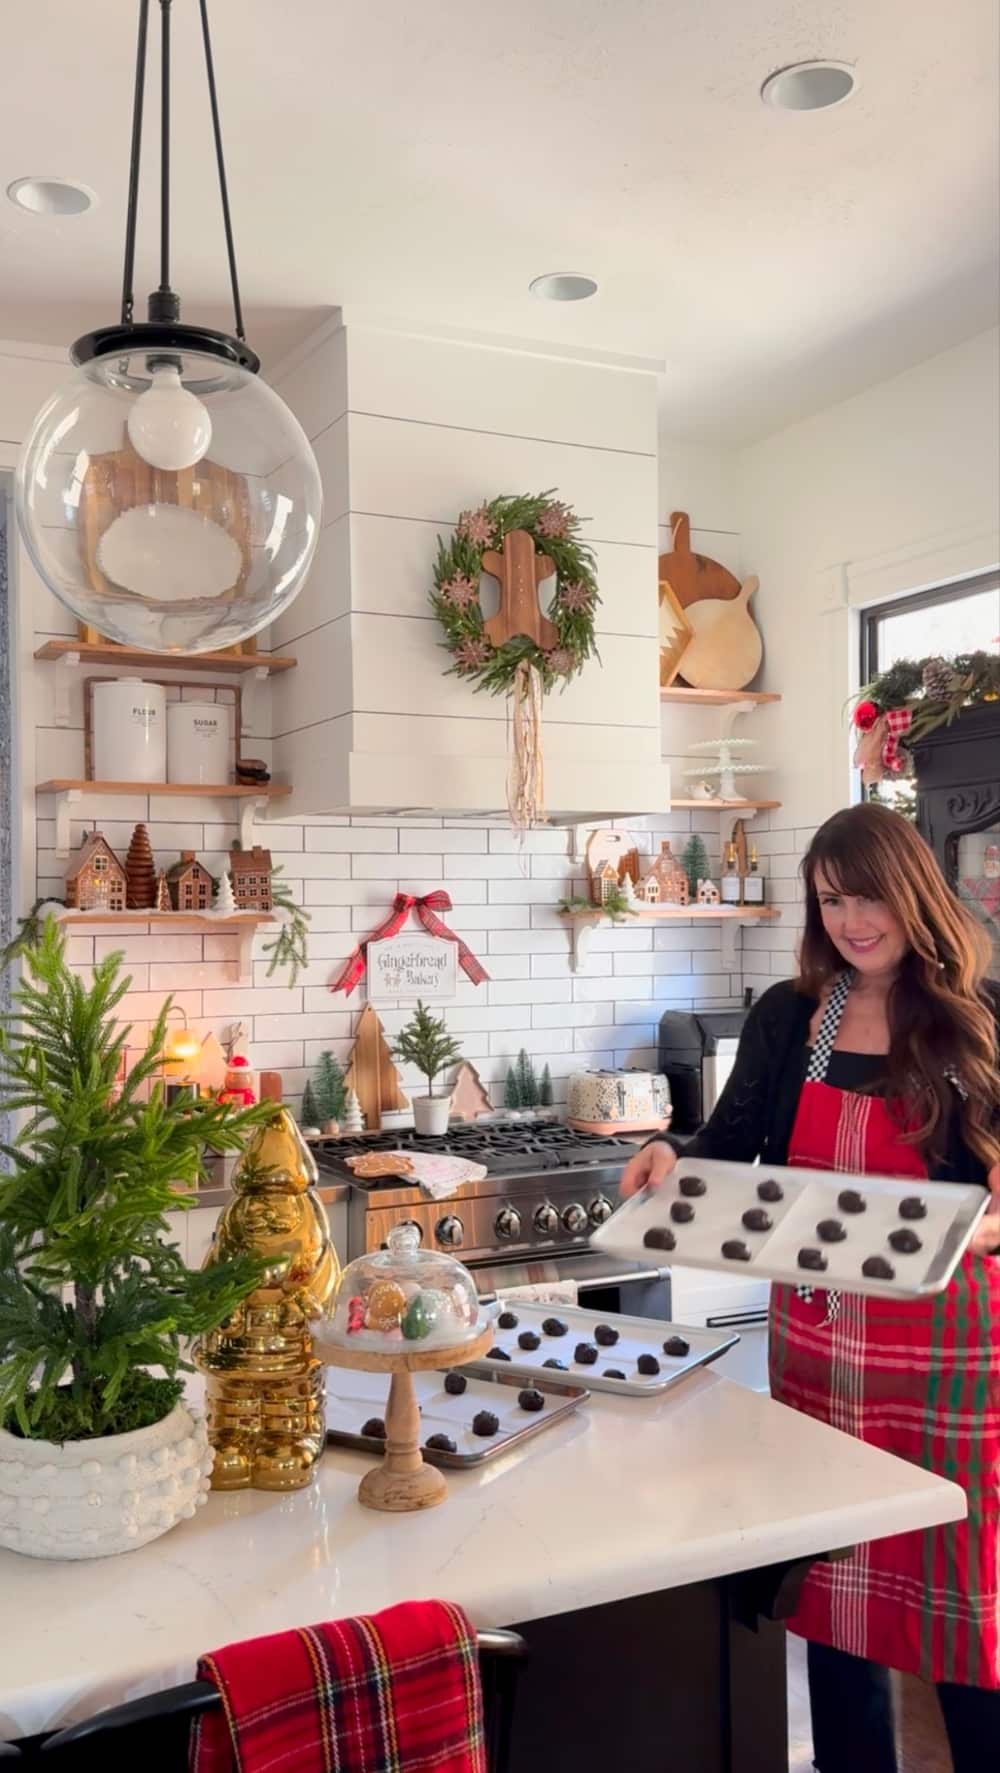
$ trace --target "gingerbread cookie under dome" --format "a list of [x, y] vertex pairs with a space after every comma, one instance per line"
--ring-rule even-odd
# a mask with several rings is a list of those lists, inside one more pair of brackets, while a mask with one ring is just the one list
[[329, 1318], [327, 1340], [346, 1348], [386, 1355], [424, 1352], [439, 1348], [456, 1348], [479, 1337], [488, 1324], [470, 1274], [460, 1263], [447, 1255], [420, 1249], [419, 1230], [410, 1223], [391, 1229], [386, 1250], [359, 1257], [343, 1271]]

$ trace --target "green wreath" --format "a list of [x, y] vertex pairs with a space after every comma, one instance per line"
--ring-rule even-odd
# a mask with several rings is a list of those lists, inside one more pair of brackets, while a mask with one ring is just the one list
[[[502, 496], [460, 515], [453, 539], [447, 544], [439, 537], [431, 602], [445, 632], [444, 644], [454, 659], [449, 671], [494, 694], [510, 693], [519, 667], [526, 663], [538, 669], [545, 692], [572, 678], [597, 651], [594, 616], [599, 597], [592, 549], [577, 539], [581, 520], [550, 491], [536, 495]], [[516, 530], [527, 531], [539, 552], [546, 554], [556, 567], [557, 591], [547, 615], [557, 629], [557, 645], [546, 651], [527, 636], [516, 636], [496, 648], [486, 634], [479, 593], [483, 554], [490, 549], [502, 550], [504, 535]]]
[[935, 655], [917, 660], [899, 659], [858, 692], [852, 717], [855, 727], [867, 733], [881, 716], [893, 710], [908, 709], [912, 719], [905, 738], [908, 746], [944, 724], [950, 724], [964, 708], [1000, 701], [1000, 654], [979, 650], [946, 659]]

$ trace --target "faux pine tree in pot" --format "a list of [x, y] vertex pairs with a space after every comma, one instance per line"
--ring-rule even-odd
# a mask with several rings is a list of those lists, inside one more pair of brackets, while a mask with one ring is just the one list
[[185, 1341], [220, 1324], [261, 1279], [261, 1265], [245, 1258], [194, 1273], [168, 1238], [167, 1211], [193, 1204], [204, 1149], [239, 1152], [252, 1131], [277, 1112], [271, 1103], [238, 1112], [210, 1102], [165, 1102], [158, 1081], [169, 1003], [164, 1005], [137, 1063], [123, 1076], [122, 1059], [129, 1028], [115, 1024], [114, 1014], [129, 985], [116, 954], [98, 963], [88, 984], [70, 971], [58, 925], [48, 922], [37, 947], [25, 953], [25, 975], [0, 1035], [0, 1107], [21, 1120], [0, 1185], [0, 1545], [46, 1557], [91, 1557], [140, 1546], [194, 1512], [207, 1487], [212, 1458], [203, 1423], [182, 1402]]
[[461, 1053], [461, 1046], [448, 1032], [443, 1018], [437, 1018], [420, 1000], [412, 1018], [401, 1031], [393, 1048], [393, 1056], [415, 1066], [428, 1079], [426, 1096], [415, 1096], [413, 1103], [415, 1127], [420, 1134], [441, 1134], [447, 1131], [450, 1105], [450, 1093], [434, 1096], [433, 1090], [434, 1081], [444, 1068], [457, 1062]]

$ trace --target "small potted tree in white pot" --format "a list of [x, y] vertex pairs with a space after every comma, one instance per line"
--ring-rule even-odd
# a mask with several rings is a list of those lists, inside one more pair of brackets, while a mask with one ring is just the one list
[[194, 1273], [167, 1237], [166, 1211], [196, 1204], [189, 1190], [202, 1174], [203, 1150], [240, 1151], [250, 1133], [277, 1112], [270, 1103], [237, 1112], [213, 1102], [165, 1101], [159, 1082], [169, 1002], [165, 1004], [136, 1065], [124, 1076], [121, 1063], [128, 1031], [113, 1016], [131, 981], [119, 977], [120, 955], [99, 962], [88, 985], [70, 970], [58, 926], [48, 921], [35, 948], [25, 950], [26, 973], [0, 1035], [0, 1109], [26, 1117], [7, 1154], [9, 1169], [0, 1179], [0, 1545], [42, 1558], [95, 1557], [140, 1546], [168, 1530], [205, 1500], [213, 1458], [202, 1419], [183, 1401], [183, 1343], [221, 1323], [262, 1279], [262, 1264], [244, 1257]]
[[393, 1056], [413, 1065], [428, 1079], [426, 1096], [415, 1096], [413, 1103], [415, 1128], [419, 1134], [440, 1135], [448, 1131], [451, 1092], [435, 1095], [433, 1091], [434, 1080], [445, 1067], [456, 1062], [460, 1056], [461, 1045], [450, 1035], [442, 1018], [436, 1018], [420, 1000], [410, 1022], [403, 1026], [393, 1050]]

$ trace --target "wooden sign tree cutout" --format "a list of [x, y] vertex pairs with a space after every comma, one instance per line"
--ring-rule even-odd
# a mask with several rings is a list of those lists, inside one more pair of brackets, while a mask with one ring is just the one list
[[372, 1006], [367, 1004], [360, 1017], [349, 1067], [344, 1081], [347, 1089], [355, 1092], [369, 1132], [380, 1129], [383, 1113], [408, 1109], [409, 1102], [403, 1091], [380, 1020]]
[[492, 1104], [476, 1068], [466, 1060], [460, 1064], [454, 1083], [450, 1103], [451, 1116], [467, 1122], [474, 1121], [478, 1118], [492, 1113]]
[[518, 636], [525, 636], [547, 651], [559, 645], [559, 633], [554, 623], [541, 612], [538, 589], [541, 582], [556, 573], [556, 565], [547, 555], [537, 552], [532, 536], [524, 530], [513, 530], [504, 535], [501, 553], [490, 549], [482, 555], [482, 570], [498, 580], [500, 587], [500, 599], [498, 612], [484, 622], [486, 636], [495, 648]]

